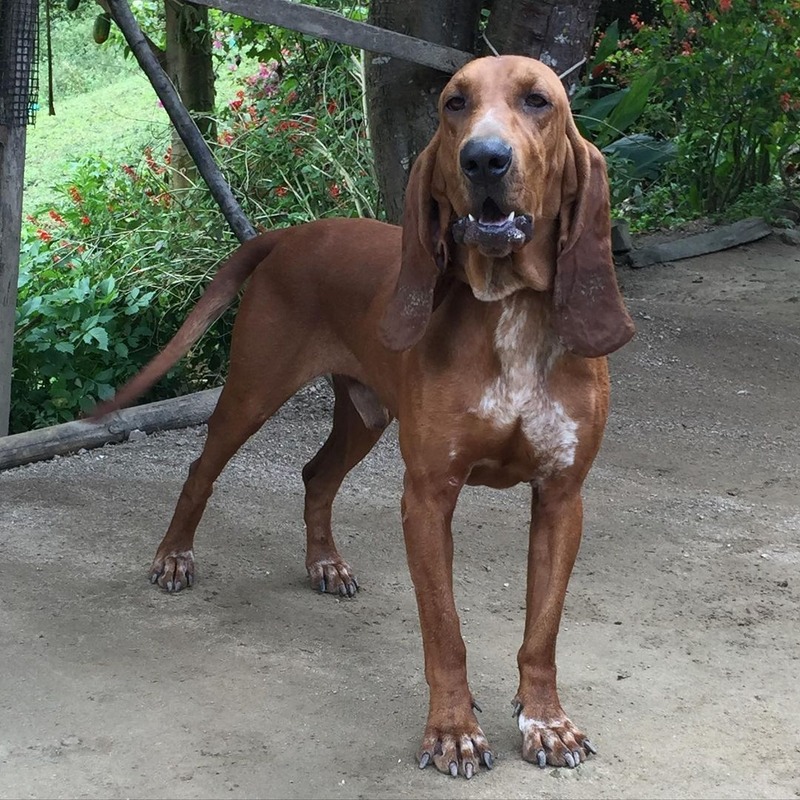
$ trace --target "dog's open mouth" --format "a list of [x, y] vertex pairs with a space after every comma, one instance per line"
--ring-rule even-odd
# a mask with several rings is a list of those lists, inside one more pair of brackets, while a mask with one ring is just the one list
[[478, 218], [470, 214], [453, 222], [451, 230], [456, 243], [477, 247], [484, 254], [491, 257], [503, 257], [520, 249], [531, 240], [533, 233], [533, 220], [530, 214], [519, 214], [513, 211], [505, 214], [492, 199], [488, 198], [484, 201]]

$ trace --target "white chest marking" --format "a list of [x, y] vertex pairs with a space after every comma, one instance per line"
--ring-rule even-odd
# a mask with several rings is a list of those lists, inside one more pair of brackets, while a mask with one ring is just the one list
[[499, 428], [507, 428], [519, 423], [523, 434], [537, 452], [543, 474], [549, 474], [573, 465], [577, 441], [577, 423], [567, 415], [561, 403], [551, 397], [547, 387], [549, 373], [563, 349], [550, 333], [541, 329], [531, 317], [527, 305], [515, 295], [503, 301], [503, 308], [494, 334], [494, 346], [500, 361], [501, 373], [485, 389], [475, 412], [480, 417], [491, 421]]

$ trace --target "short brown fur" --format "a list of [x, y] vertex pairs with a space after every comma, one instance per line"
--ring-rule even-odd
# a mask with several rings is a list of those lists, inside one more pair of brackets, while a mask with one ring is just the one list
[[[466, 653], [452, 591], [452, 516], [461, 487], [469, 483], [503, 488], [527, 481], [532, 486], [525, 630], [518, 658], [520, 680], [516, 696], [523, 757], [535, 763], [574, 767], [594, 748], [561, 709], [556, 687], [555, 645], [564, 598], [582, 530], [581, 487], [600, 445], [608, 409], [609, 383], [605, 355], [625, 343], [634, 332], [618, 290], [610, 254], [607, 184], [602, 156], [576, 132], [563, 88], [552, 70], [529, 58], [505, 57], [475, 60], [462, 69], [442, 92], [439, 130], [412, 168], [402, 229], [369, 220], [325, 220], [265, 234], [239, 248], [223, 266], [169, 347], [96, 413], [102, 415], [133, 401], [186, 352], [249, 279], [234, 327], [228, 379], [209, 423], [206, 447], [191, 467], [170, 526], [153, 560], [151, 579], [170, 592], [194, 582], [194, 534], [217, 476], [243, 443], [299, 388], [320, 374], [334, 374], [335, 406], [332, 434], [302, 474], [306, 485], [307, 567], [313, 588], [352, 597], [358, 586], [351, 568], [338, 553], [331, 531], [331, 504], [346, 473], [368, 453], [391, 418], [398, 418], [400, 445], [406, 468], [401, 511], [408, 562], [418, 602], [430, 703], [419, 759], [447, 773], [470, 776], [495, 760], [474, 713], [474, 701], [467, 682]], [[525, 245], [499, 258], [453, 241], [451, 223], [481, 210], [477, 195], [458, 163], [465, 142], [485, 136], [500, 137], [514, 151], [510, 168], [493, 189], [507, 210], [530, 215], [534, 231]]]

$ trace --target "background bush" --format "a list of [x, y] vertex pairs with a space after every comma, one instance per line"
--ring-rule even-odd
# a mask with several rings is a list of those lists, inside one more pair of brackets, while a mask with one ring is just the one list
[[[134, 373], [171, 338], [221, 262], [238, 244], [203, 185], [172, 190], [169, 131], [124, 163], [87, 155], [69, 165], [67, 179], [56, 187], [56, 200], [27, 217], [23, 230], [12, 389], [12, 433], [69, 420], [92, 406]], [[313, 51], [291, 42], [280, 50], [280, 59], [264, 63], [249, 61], [235, 39], [227, 44], [225, 64], [236, 65], [239, 87], [221, 107], [216, 157], [249, 217], [259, 226], [274, 228], [327, 216], [377, 216], [379, 211], [362, 103], [362, 62], [350, 48], [316, 42]], [[232, 309], [145, 400], [173, 396], [219, 383], [224, 375], [233, 316]], [[221, 31], [220, 36], [233, 37], [232, 31]]]

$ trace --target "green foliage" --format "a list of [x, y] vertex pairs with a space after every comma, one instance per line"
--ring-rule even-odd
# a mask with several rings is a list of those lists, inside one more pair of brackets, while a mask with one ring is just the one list
[[[164, 139], [122, 165], [115, 159], [87, 156], [72, 164], [67, 179], [57, 187], [56, 201], [32, 215], [24, 225], [16, 334], [11, 426], [14, 432], [75, 418], [136, 372], [170, 339], [220, 263], [237, 244], [204, 186], [178, 191], [170, 188], [171, 156], [165, 131]], [[282, 53], [282, 62], [254, 66], [252, 71], [239, 68], [240, 87], [220, 113], [217, 157], [252, 221], [270, 228], [327, 216], [377, 215], [375, 182], [368, 173], [371, 155], [362, 106], [361, 63], [352, 50], [327, 44], [324, 61], [307, 64], [301, 47]], [[156, 388], [145, 401], [172, 396], [219, 383], [225, 372], [233, 309]]]
[[[231, 248], [227, 241], [217, 250], [208, 239], [192, 250], [195, 261], [182, 264], [187, 230], [180, 203], [191, 196], [176, 197], [168, 192], [165, 180], [170, 156], [158, 161], [147, 151], [141, 165], [117, 165], [91, 157], [75, 163], [57, 208], [27, 219], [23, 232], [12, 389], [12, 431], [18, 431], [71, 419], [103, 398], [153, 356], [174, 333], [220, 257]], [[218, 379], [226, 357], [218, 340], [208, 336], [194, 360], [180, 366], [162, 383], [152, 399], [190, 390], [197, 382]], [[193, 221], [198, 227], [204, 222], [202, 211], [194, 213]], [[223, 320], [222, 332], [229, 332], [230, 320]]]
[[640, 123], [643, 130], [656, 136], [672, 137], [678, 154], [665, 176], [665, 185], [673, 186], [673, 205], [687, 215], [725, 213], [735, 200], [755, 187], [774, 185], [783, 177], [786, 185], [800, 140], [800, 5], [796, 0], [761, 0], [757, 3], [734, 0], [690, 3], [686, 0], [662, 0], [663, 22], [645, 26], [634, 17], [630, 20], [637, 29], [630, 42], [629, 57], [620, 69], [632, 76], [652, 73], [655, 77], [649, 105]]
[[[117, 53], [105, 46], [99, 46], [93, 40], [93, 25], [102, 8], [93, 0], [82, 0], [76, 12], [68, 12], [61, 2], [53, 2], [52, 46], [53, 56], [54, 98], [58, 114], [60, 100], [104, 87], [138, 71], [138, 67], [134, 60], [121, 64]], [[46, 109], [46, 81], [42, 80], [47, 70], [43, 25], [40, 52], [40, 107]], [[44, 9], [42, 8], [42, 22], [44, 19]]]
[[362, 64], [356, 54], [343, 47], [328, 45], [327, 60], [317, 72], [299, 68], [306, 60], [302, 50], [295, 52], [296, 64], [290, 56], [282, 76], [278, 62], [262, 63], [255, 74], [248, 76], [219, 120], [219, 143], [218, 157], [238, 189], [251, 216], [271, 228], [327, 216], [379, 216], [376, 182], [372, 173], [372, 158], [362, 101]]

